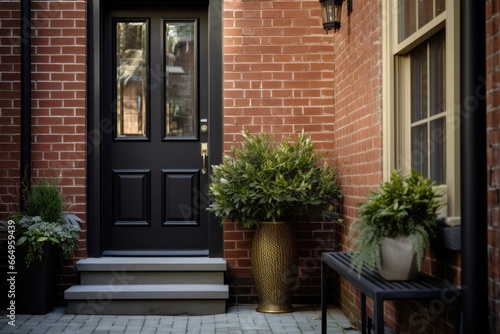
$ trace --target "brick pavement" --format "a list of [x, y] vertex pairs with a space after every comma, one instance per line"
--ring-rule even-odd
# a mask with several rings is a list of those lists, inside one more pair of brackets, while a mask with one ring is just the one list
[[[87, 333], [104, 334], [160, 334], [165, 333], [179, 334], [183, 333], [194, 334], [273, 334], [277, 333], [298, 334], [306, 334], [321, 333], [320, 306], [297, 306], [295, 311], [291, 313], [277, 314], [260, 313], [255, 311], [255, 306], [230, 306], [225, 314], [202, 316], [160, 316], [156, 315], [146, 316], [87, 315], [66, 314], [66, 307], [57, 307], [50, 313], [46, 315], [17, 315], [15, 327], [8, 325], [8, 319], [4, 314], [0, 320], [0, 333], [27, 334], [45, 334], [74, 333], [83, 334]], [[331, 307], [328, 311], [328, 334], [360, 334], [339, 309]]]

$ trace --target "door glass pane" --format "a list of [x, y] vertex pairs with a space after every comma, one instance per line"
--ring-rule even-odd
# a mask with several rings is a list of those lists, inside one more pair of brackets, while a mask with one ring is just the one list
[[146, 94], [146, 76], [147, 56], [146, 52], [147, 48], [147, 21], [119, 21], [115, 22], [116, 42], [116, 95], [117, 137], [146, 137], [146, 119], [147, 115]]
[[196, 87], [196, 57], [197, 53], [196, 48], [196, 25], [195, 21], [187, 21], [175, 22], [167, 21], [165, 24], [165, 92], [165, 118], [166, 120], [165, 137], [194, 137], [196, 134], [196, 119], [197, 111], [196, 98], [197, 94]]

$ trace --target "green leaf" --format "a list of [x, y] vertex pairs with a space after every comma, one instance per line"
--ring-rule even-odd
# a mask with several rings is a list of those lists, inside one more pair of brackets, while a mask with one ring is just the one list
[[58, 239], [53, 237], [49, 237], [48, 239], [54, 243], [56, 244], [60, 244], [61, 243]]
[[20, 246], [24, 244], [27, 240], [27, 237], [25, 236], [21, 236], [23, 237], [20, 237], [16, 243], [16, 246]]

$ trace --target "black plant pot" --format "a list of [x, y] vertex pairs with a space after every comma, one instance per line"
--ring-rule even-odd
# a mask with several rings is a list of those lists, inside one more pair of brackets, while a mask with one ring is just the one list
[[45, 314], [53, 310], [55, 301], [56, 285], [59, 269], [59, 248], [45, 241], [44, 248], [44, 252], [42, 261], [33, 261], [27, 269], [25, 259], [26, 251], [24, 247], [16, 247], [16, 265], [17, 269], [16, 286], [16, 298], [15, 296], [16, 313], [21, 314]]

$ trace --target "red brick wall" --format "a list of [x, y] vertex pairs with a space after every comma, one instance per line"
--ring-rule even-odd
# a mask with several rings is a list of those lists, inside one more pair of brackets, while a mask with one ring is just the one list
[[486, 48], [487, 56], [486, 62], [487, 68], [487, 76], [486, 80], [487, 90], [487, 124], [488, 128], [487, 135], [488, 158], [487, 162], [489, 171], [488, 176], [488, 242], [489, 270], [488, 274], [489, 282], [489, 296], [490, 330], [493, 333], [500, 333], [500, 214], [500, 102], [500, 0], [491, 0], [486, 2]]
[[3, 220], [7, 219], [9, 214], [18, 210], [17, 190], [17, 184], [19, 183], [20, 135], [20, 58], [20, 2], [4, 2], [1, 4], [0, 19], [0, 136], [0, 219]]
[[[33, 84], [32, 101], [32, 155], [33, 177], [58, 178], [64, 195], [69, 205], [67, 210], [78, 215], [85, 221], [86, 217], [86, 74], [86, 46], [87, 42], [86, 27], [86, 1], [43, 1], [33, 2], [33, 23], [35, 27], [32, 43], [33, 50], [32, 65], [33, 71], [32, 78]], [[77, 282], [73, 264], [75, 260], [67, 260], [63, 266], [61, 278], [62, 289]], [[82, 248], [76, 255], [77, 259], [85, 256], [86, 223], [83, 223], [81, 237]]]
[[[332, 43], [335, 50], [334, 66], [335, 108], [335, 138], [333, 154], [336, 163], [340, 168], [340, 180], [344, 195], [342, 210], [344, 223], [340, 240], [342, 251], [352, 251], [351, 229], [358, 218], [358, 203], [365, 200], [365, 196], [372, 189], [376, 188], [382, 178], [382, 69], [381, 65], [382, 55], [382, 35], [381, 2], [355, 1], [353, 13], [349, 17], [345, 8], [343, 8], [341, 29], [336, 33]], [[348, 319], [360, 326], [359, 291], [342, 279], [340, 291], [340, 304]]]
[[[327, 158], [332, 164], [334, 110], [333, 105], [333, 36], [325, 34], [321, 23], [319, 2], [315, 0], [290, 1], [225, 1], [224, 7], [224, 142], [226, 150], [239, 141], [241, 130], [245, 129], [253, 133], [264, 131], [273, 133], [278, 138], [285, 135], [298, 133], [303, 129], [312, 136], [318, 151], [328, 153]], [[299, 277], [296, 284], [295, 297], [297, 302], [319, 301], [319, 254], [323, 249], [332, 250], [334, 223], [315, 223], [296, 225], [299, 241], [301, 265], [298, 271]], [[244, 229], [239, 224], [226, 223], [224, 229], [224, 254], [229, 266], [231, 303], [252, 303], [256, 301], [249, 255], [251, 242], [254, 231]]]
[[[40, 1], [32, 2], [31, 24], [32, 28], [32, 156], [32, 175], [34, 183], [42, 177], [50, 179], [57, 178], [68, 204], [66, 211], [73, 212], [85, 220], [86, 206], [86, 2], [82, 0], [75, 1]], [[18, 209], [18, 196], [20, 135], [20, 11], [19, 2], [3, 2], [0, 13], [1, 41], [1, 84], [6, 93], [1, 94], [0, 100], [2, 111], [0, 134], [2, 141], [2, 163], [0, 193], [2, 204], [0, 211], [3, 220]], [[73, 267], [74, 259], [69, 259], [64, 262], [60, 285], [62, 289], [77, 282]], [[85, 257], [85, 223], [81, 235], [81, 248], [76, 257]]]
[[[351, 251], [353, 238], [352, 228], [358, 219], [358, 203], [366, 200], [365, 196], [372, 189], [377, 188], [383, 176], [383, 148], [382, 119], [384, 111], [382, 101], [382, 34], [383, 16], [381, 2], [376, 3], [369, 1], [355, 1], [353, 12], [349, 18], [344, 7], [342, 28], [335, 34], [334, 81], [335, 92], [334, 101], [335, 118], [334, 129], [334, 147], [333, 154], [335, 163], [340, 167], [341, 183], [345, 197], [342, 208], [345, 222], [340, 241], [343, 251]], [[427, 301], [417, 302], [385, 302], [385, 320], [396, 332], [413, 333], [421, 332], [430, 333], [451, 333], [451, 308], [449, 304], [436, 301], [432, 304]], [[433, 249], [429, 253], [424, 265], [424, 271], [449, 282], [459, 284], [459, 269], [460, 265], [458, 253], [440, 249]], [[360, 312], [359, 292], [348, 283], [341, 280], [340, 304], [345, 314], [359, 326]], [[367, 313], [372, 314], [370, 305]]]

